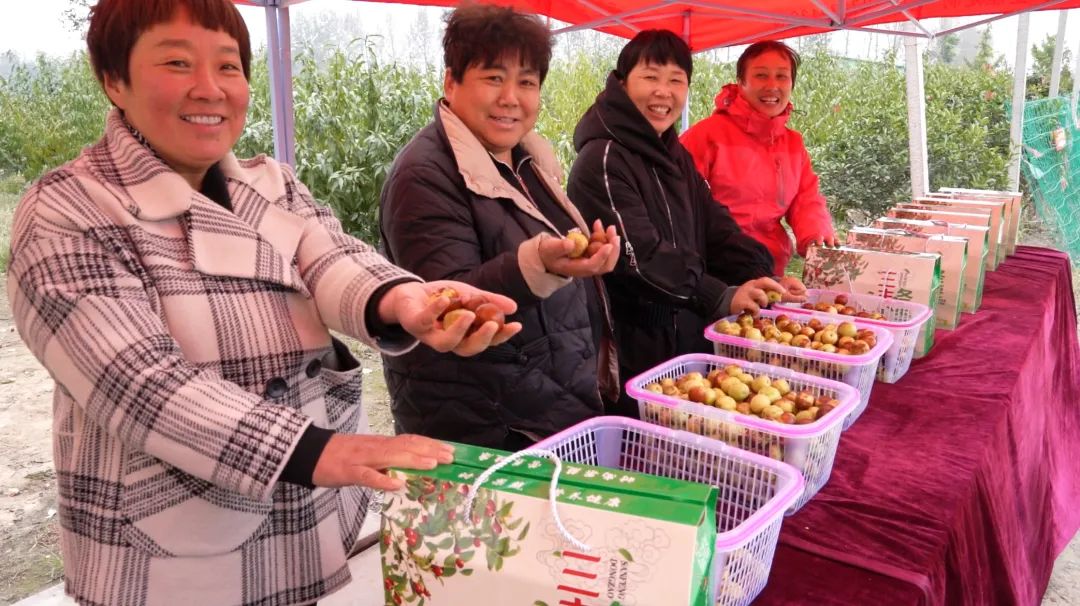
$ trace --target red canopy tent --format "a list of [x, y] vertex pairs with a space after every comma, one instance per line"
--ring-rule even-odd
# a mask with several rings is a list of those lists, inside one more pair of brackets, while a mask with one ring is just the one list
[[[1009, 0], [988, 3], [971, 0], [849, 0], [749, 0], [669, 2], [653, 0], [598, 0], [594, 2], [558, 2], [547, 0], [538, 2], [519, 1], [513, 4], [535, 7], [538, 12], [575, 25], [567, 29], [591, 28], [624, 37], [632, 37], [639, 29], [660, 28], [682, 33], [695, 52], [726, 46], [745, 44], [764, 39], [787, 38], [839, 30], [877, 31], [895, 35], [898, 31], [875, 28], [878, 24], [911, 21], [918, 31], [909, 35], [927, 37], [950, 32], [931, 33], [919, 23], [924, 19], [965, 16], [995, 12], [1000, 14], [986, 20], [993, 20], [1026, 11], [1080, 7], [1080, 1], [1044, 0], [1040, 2]], [[541, 10], [540, 5], [553, 5], [551, 11]]]
[[[695, 52], [726, 46], [744, 44], [763, 39], [787, 38], [839, 30], [853, 30], [924, 37], [938, 36], [1023, 12], [1080, 7], [1079, 0], [723, 0], [487, 0], [491, 3], [514, 7], [522, 11], [543, 15], [571, 25], [556, 32], [591, 29], [627, 38], [644, 29], [667, 29], [683, 35]], [[931, 32], [920, 23], [925, 19], [992, 14], [984, 20], [943, 31]], [[378, 2], [435, 6], [456, 6], [460, 0], [373, 0]], [[238, 0], [240, 4], [286, 7], [306, 0]], [[880, 29], [876, 25], [909, 21], [916, 27], [914, 33]]]
[[[683, 36], [695, 52], [767, 39], [779, 39], [840, 30], [874, 32], [905, 36], [912, 40], [933, 38], [1014, 15], [1040, 10], [1080, 8], [1079, 0], [481, 0], [545, 16], [569, 24], [554, 33], [590, 29], [628, 38], [645, 29], [665, 28]], [[276, 158], [290, 164], [295, 163], [288, 7], [306, 0], [233, 0], [238, 3], [266, 7]], [[910, 151], [913, 194], [920, 195], [928, 190], [921, 55], [916, 44], [907, 44]], [[1026, 60], [1026, 24], [1018, 40], [1017, 75], [1013, 98], [1013, 143], [1019, 150], [1023, 104], [1022, 77]], [[989, 15], [966, 25], [932, 33], [922, 21], [927, 19]], [[456, 6], [461, 0], [373, 0], [378, 2], [435, 6]], [[1019, 153], [1009, 174], [1012, 188], [1016, 190], [1019, 177]], [[908, 22], [908, 30], [882, 29], [880, 24]]]

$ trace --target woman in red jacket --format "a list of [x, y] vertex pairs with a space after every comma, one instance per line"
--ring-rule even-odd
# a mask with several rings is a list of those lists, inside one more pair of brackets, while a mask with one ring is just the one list
[[763, 40], [748, 47], [737, 61], [737, 82], [724, 86], [715, 99], [716, 110], [713, 115], [697, 123], [682, 135], [681, 142], [693, 157], [697, 168], [709, 183], [714, 198], [728, 207], [743, 231], [768, 247], [774, 259], [776, 275], [782, 275], [792, 255], [792, 241], [781, 222], [784, 218], [794, 232], [799, 254], [803, 255], [811, 244], [834, 246], [836, 242], [830, 215], [800, 133], [785, 126], [793, 109], [790, 100], [800, 62], [799, 55], [783, 42]]

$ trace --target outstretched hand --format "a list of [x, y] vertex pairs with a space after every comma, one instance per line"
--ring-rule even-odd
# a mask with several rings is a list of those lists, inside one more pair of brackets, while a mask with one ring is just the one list
[[505, 342], [522, 329], [519, 322], [508, 322], [501, 328], [494, 322], [488, 321], [475, 331], [467, 334], [476, 316], [470, 311], [461, 314], [449, 325], [445, 326], [439, 321], [439, 317], [451, 302], [447, 297], [431, 297], [443, 289], [453, 289], [464, 299], [480, 296], [496, 306], [505, 314], [510, 315], [518, 309], [516, 303], [508, 297], [482, 290], [461, 282], [447, 280], [430, 282], [408, 282], [392, 287], [379, 302], [380, 320], [390, 324], [399, 324], [409, 333], [425, 344], [440, 352], [450, 352], [466, 357], [478, 354], [485, 349]]
[[544, 238], [538, 243], [540, 259], [549, 273], [576, 278], [598, 276], [612, 271], [617, 263], [619, 257], [621, 242], [614, 225], [605, 229], [598, 219], [593, 225], [593, 233], [603, 233], [606, 239], [606, 243], [598, 247], [591, 256], [570, 257], [575, 245], [569, 238]]

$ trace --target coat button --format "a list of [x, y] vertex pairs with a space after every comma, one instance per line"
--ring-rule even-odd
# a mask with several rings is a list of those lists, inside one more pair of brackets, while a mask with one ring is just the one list
[[271, 399], [277, 399], [282, 397], [288, 390], [288, 384], [284, 378], [276, 377], [267, 382], [264, 392], [264, 396]]
[[305, 373], [308, 378], [315, 378], [320, 374], [322, 366], [321, 361], [317, 358], [311, 361], [307, 366], [305, 370]]
[[529, 359], [527, 355], [523, 353], [518, 353], [520, 354], [517, 354], [516, 360], [519, 364], [523, 364], [527, 363]]

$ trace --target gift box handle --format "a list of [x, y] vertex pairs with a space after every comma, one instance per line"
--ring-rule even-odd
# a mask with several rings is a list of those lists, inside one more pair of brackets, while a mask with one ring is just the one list
[[573, 545], [578, 549], [587, 552], [592, 548], [587, 544], [573, 536], [564, 526], [559, 515], [556, 502], [558, 480], [562, 472], [562, 461], [553, 451], [541, 449], [526, 449], [514, 453], [498, 461], [479, 475], [470, 487], [464, 510], [465, 520], [471, 520], [472, 508], [478, 489], [495, 473], [505, 466], [525, 456], [532, 456], [546, 458], [552, 461], [554, 465], [554, 473], [550, 482], [548, 495], [552, 516], [556, 526], [561, 534]]

